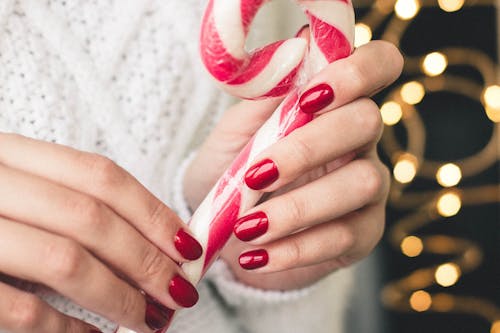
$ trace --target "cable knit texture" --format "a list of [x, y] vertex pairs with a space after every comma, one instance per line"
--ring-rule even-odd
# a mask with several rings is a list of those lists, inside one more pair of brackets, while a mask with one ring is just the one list
[[[35, 138], [67, 145], [107, 156], [129, 171], [161, 199], [188, 215], [180, 188], [179, 167], [188, 155], [206, 136], [218, 116], [231, 100], [219, 92], [202, 67], [197, 52], [198, 28], [204, 0], [0, 0], [0, 131], [18, 133]], [[351, 271], [347, 270], [332, 275], [313, 287], [291, 292], [264, 292], [239, 284], [222, 262], [218, 263], [199, 285], [200, 301], [193, 309], [180, 311], [170, 331], [186, 333], [203, 332], [233, 333], [238, 332], [272, 333], [315, 332], [335, 333], [341, 331], [343, 306], [347, 299]], [[38, 289], [37, 293], [59, 310], [97, 325], [105, 332], [112, 332], [115, 325], [47, 289]], [[268, 24], [276, 25], [261, 30], [272, 39], [280, 21], [267, 19]], [[253, 38], [260, 40], [258, 31]]]

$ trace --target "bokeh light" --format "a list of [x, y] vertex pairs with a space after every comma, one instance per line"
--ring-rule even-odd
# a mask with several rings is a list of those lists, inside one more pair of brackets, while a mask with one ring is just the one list
[[441, 9], [447, 12], [454, 12], [460, 10], [463, 6], [465, 1], [463, 0], [438, 0], [438, 4]]
[[441, 74], [445, 71], [448, 64], [447, 59], [445, 55], [439, 52], [433, 52], [427, 55], [426, 55], [424, 59], [422, 64], [423, 70], [427, 76], [436, 76]]
[[417, 159], [412, 155], [407, 153], [400, 156], [397, 162], [394, 167], [393, 173], [394, 177], [398, 182], [403, 183], [408, 183], [412, 181], [416, 175], [417, 169]]
[[412, 309], [418, 312], [422, 312], [428, 310], [432, 304], [432, 299], [429, 293], [426, 292], [422, 290], [418, 290], [420, 291], [415, 291], [411, 296], [409, 301]]
[[396, 124], [401, 120], [403, 113], [401, 106], [397, 103], [393, 101], [390, 101], [383, 104], [380, 109], [381, 115], [383, 121], [385, 125], [391, 126]]
[[424, 86], [420, 83], [416, 81], [412, 81], [403, 85], [401, 89], [401, 96], [404, 102], [408, 104], [414, 105], [419, 103], [423, 99], [425, 95], [425, 91]]
[[483, 96], [486, 106], [496, 109], [500, 109], [500, 86], [498, 85], [492, 85], [487, 87], [484, 91]]
[[449, 163], [444, 165], [439, 168], [436, 174], [436, 178], [439, 184], [444, 187], [449, 187], [457, 185], [460, 181], [462, 177], [461, 169], [457, 165], [452, 163]]
[[437, 210], [440, 215], [444, 217], [450, 217], [456, 215], [460, 211], [462, 203], [460, 197], [457, 193], [453, 192], [449, 192], [440, 196], [437, 202]]
[[498, 320], [494, 322], [493, 323], [491, 327], [490, 333], [500, 333], [500, 320]]
[[416, 0], [397, 0], [394, 7], [396, 15], [401, 19], [406, 20], [412, 19], [412, 18], [416, 16], [420, 9], [420, 3]]
[[454, 285], [457, 281], [461, 274], [461, 270], [456, 264], [452, 263], [446, 263], [441, 265], [436, 269], [435, 276], [436, 282], [440, 285], [444, 287], [448, 287]]
[[372, 36], [372, 32], [371, 28], [367, 25], [363, 23], [359, 23], [355, 25], [355, 47], [359, 47], [367, 43], [371, 40]]
[[415, 236], [406, 236], [401, 243], [401, 250], [406, 256], [411, 257], [415, 257], [419, 255], [420, 255], [423, 250], [423, 244], [421, 239]]

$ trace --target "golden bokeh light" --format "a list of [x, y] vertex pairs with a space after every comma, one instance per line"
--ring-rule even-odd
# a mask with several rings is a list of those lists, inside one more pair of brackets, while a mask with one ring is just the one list
[[447, 12], [454, 12], [460, 10], [463, 6], [465, 1], [463, 0], [438, 0], [438, 4], [441, 9]]
[[404, 102], [408, 104], [414, 105], [420, 103], [422, 99], [423, 99], [425, 95], [425, 91], [424, 86], [420, 83], [416, 81], [412, 81], [403, 85], [401, 89], [401, 96]]
[[500, 320], [496, 320], [498, 321], [493, 322], [492, 327], [491, 325], [490, 333], [500, 333]]
[[437, 210], [440, 215], [444, 217], [450, 217], [456, 215], [460, 211], [462, 203], [460, 197], [457, 193], [453, 192], [449, 192], [444, 194], [438, 199], [437, 204]]
[[483, 95], [484, 101], [486, 105], [487, 106], [494, 109], [500, 109], [500, 86], [498, 85], [491, 85], [485, 89]]
[[390, 101], [383, 104], [380, 109], [381, 115], [383, 121], [385, 125], [391, 126], [396, 124], [401, 120], [403, 113], [401, 106], [397, 103], [393, 101]]
[[397, 162], [394, 167], [393, 172], [394, 178], [399, 182], [404, 184], [412, 181], [416, 175], [417, 171], [417, 159], [412, 155], [407, 153], [400, 156]]
[[422, 66], [423, 70], [427, 76], [436, 76], [441, 74], [445, 71], [448, 64], [447, 59], [445, 55], [439, 52], [433, 52], [427, 55], [426, 55], [423, 61]]
[[444, 165], [439, 168], [436, 174], [436, 178], [439, 184], [444, 187], [449, 187], [457, 185], [460, 181], [462, 177], [462, 173], [460, 168], [455, 164], [449, 163]]
[[420, 4], [418, 0], [397, 0], [394, 7], [395, 12], [398, 17], [403, 20], [407, 20], [411, 19], [416, 16], [420, 9]]
[[363, 23], [359, 23], [355, 25], [355, 47], [359, 47], [369, 42], [372, 38], [372, 32], [371, 28], [367, 25]]
[[426, 311], [431, 307], [432, 303], [432, 299], [429, 293], [426, 292], [422, 290], [418, 290], [420, 291], [415, 291], [411, 296], [409, 301], [412, 309], [418, 312], [421, 312]]
[[487, 117], [492, 121], [497, 123], [500, 122], [500, 108], [492, 108], [487, 106], [485, 107], [486, 111]]
[[436, 269], [435, 276], [436, 282], [440, 285], [444, 287], [448, 287], [454, 285], [458, 280], [461, 274], [461, 270], [456, 264], [452, 263], [446, 263], [441, 265]]
[[420, 255], [423, 250], [423, 244], [421, 239], [415, 236], [406, 236], [401, 243], [401, 250], [406, 256], [411, 257], [415, 257], [419, 255]]

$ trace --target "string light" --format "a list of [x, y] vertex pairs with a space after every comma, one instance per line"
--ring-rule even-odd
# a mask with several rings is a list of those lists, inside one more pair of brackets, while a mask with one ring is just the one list
[[463, 7], [464, 3], [464, 0], [438, 0], [438, 4], [441, 9], [447, 12], [454, 12], [459, 10]]
[[394, 8], [396, 14], [399, 18], [403, 20], [407, 20], [411, 19], [416, 16], [420, 9], [420, 3], [416, 0], [397, 0]]
[[430, 76], [436, 76], [441, 74], [445, 71], [448, 64], [447, 59], [445, 55], [439, 52], [432, 52], [425, 57], [422, 64], [423, 69], [424, 73]]
[[491, 85], [484, 90], [483, 96], [485, 103], [488, 107], [496, 109], [500, 109], [500, 86], [498, 85]]
[[435, 275], [436, 282], [440, 285], [444, 287], [448, 287], [454, 285], [458, 280], [461, 274], [460, 268], [456, 264], [452, 263], [441, 264], [436, 270]]
[[413, 293], [410, 298], [409, 302], [412, 309], [418, 312], [421, 312], [426, 311], [431, 307], [432, 303], [432, 299], [430, 295], [430, 294], [425, 291], [421, 290], [418, 290]]
[[367, 25], [363, 23], [357, 23], [355, 26], [355, 47], [359, 47], [369, 42], [372, 38], [372, 33], [371, 28]]
[[444, 187], [449, 187], [457, 185], [460, 181], [462, 177], [461, 169], [457, 165], [452, 163], [448, 163], [440, 167], [437, 172], [436, 177], [439, 184]]
[[440, 196], [437, 202], [436, 207], [439, 214], [444, 217], [450, 217], [456, 215], [460, 210], [462, 205], [460, 196], [454, 192], [448, 192]]
[[403, 113], [401, 106], [397, 103], [393, 101], [390, 101], [383, 104], [380, 109], [381, 115], [383, 121], [385, 125], [391, 126], [396, 124], [401, 120]]
[[416, 81], [412, 81], [403, 85], [401, 89], [401, 96], [404, 102], [408, 104], [414, 105], [420, 103], [422, 99], [423, 99], [425, 95], [425, 91], [424, 86], [420, 83]]
[[417, 159], [412, 155], [407, 153], [402, 155], [401, 155], [394, 167], [393, 173], [396, 180], [401, 183], [405, 184], [411, 182], [414, 178], [416, 174], [417, 170]]
[[491, 327], [490, 333], [500, 333], [500, 320], [498, 320], [494, 322], [493, 323]]
[[420, 255], [423, 250], [423, 244], [421, 239], [415, 236], [406, 236], [401, 243], [401, 250], [406, 256], [411, 257], [415, 257], [419, 255]]

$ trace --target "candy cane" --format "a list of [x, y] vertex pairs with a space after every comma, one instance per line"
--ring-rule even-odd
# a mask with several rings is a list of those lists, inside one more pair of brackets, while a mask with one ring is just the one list
[[[269, 97], [286, 96], [267, 122], [261, 127], [220, 178], [193, 215], [189, 224], [192, 232], [204, 249], [202, 257], [197, 260], [184, 264], [183, 268], [188, 278], [193, 284], [197, 283], [217, 256], [232, 234], [235, 221], [241, 214], [256, 204], [262, 194], [247, 187], [244, 181], [245, 172], [255, 162], [254, 158], [265, 149], [298, 128], [312, 120], [312, 115], [301, 112], [298, 103], [300, 91], [299, 86], [331, 62], [349, 56], [353, 49], [354, 31], [354, 15], [351, 0], [297, 0], [308, 18], [310, 26], [310, 37], [308, 42], [303, 38], [293, 38], [273, 43], [250, 53], [245, 52], [245, 43], [249, 28], [257, 12], [267, 0], [209, 0], [202, 23], [200, 42], [201, 58], [208, 71], [226, 92], [245, 99], [256, 99]], [[117, 332], [132, 332], [121, 328]]]

